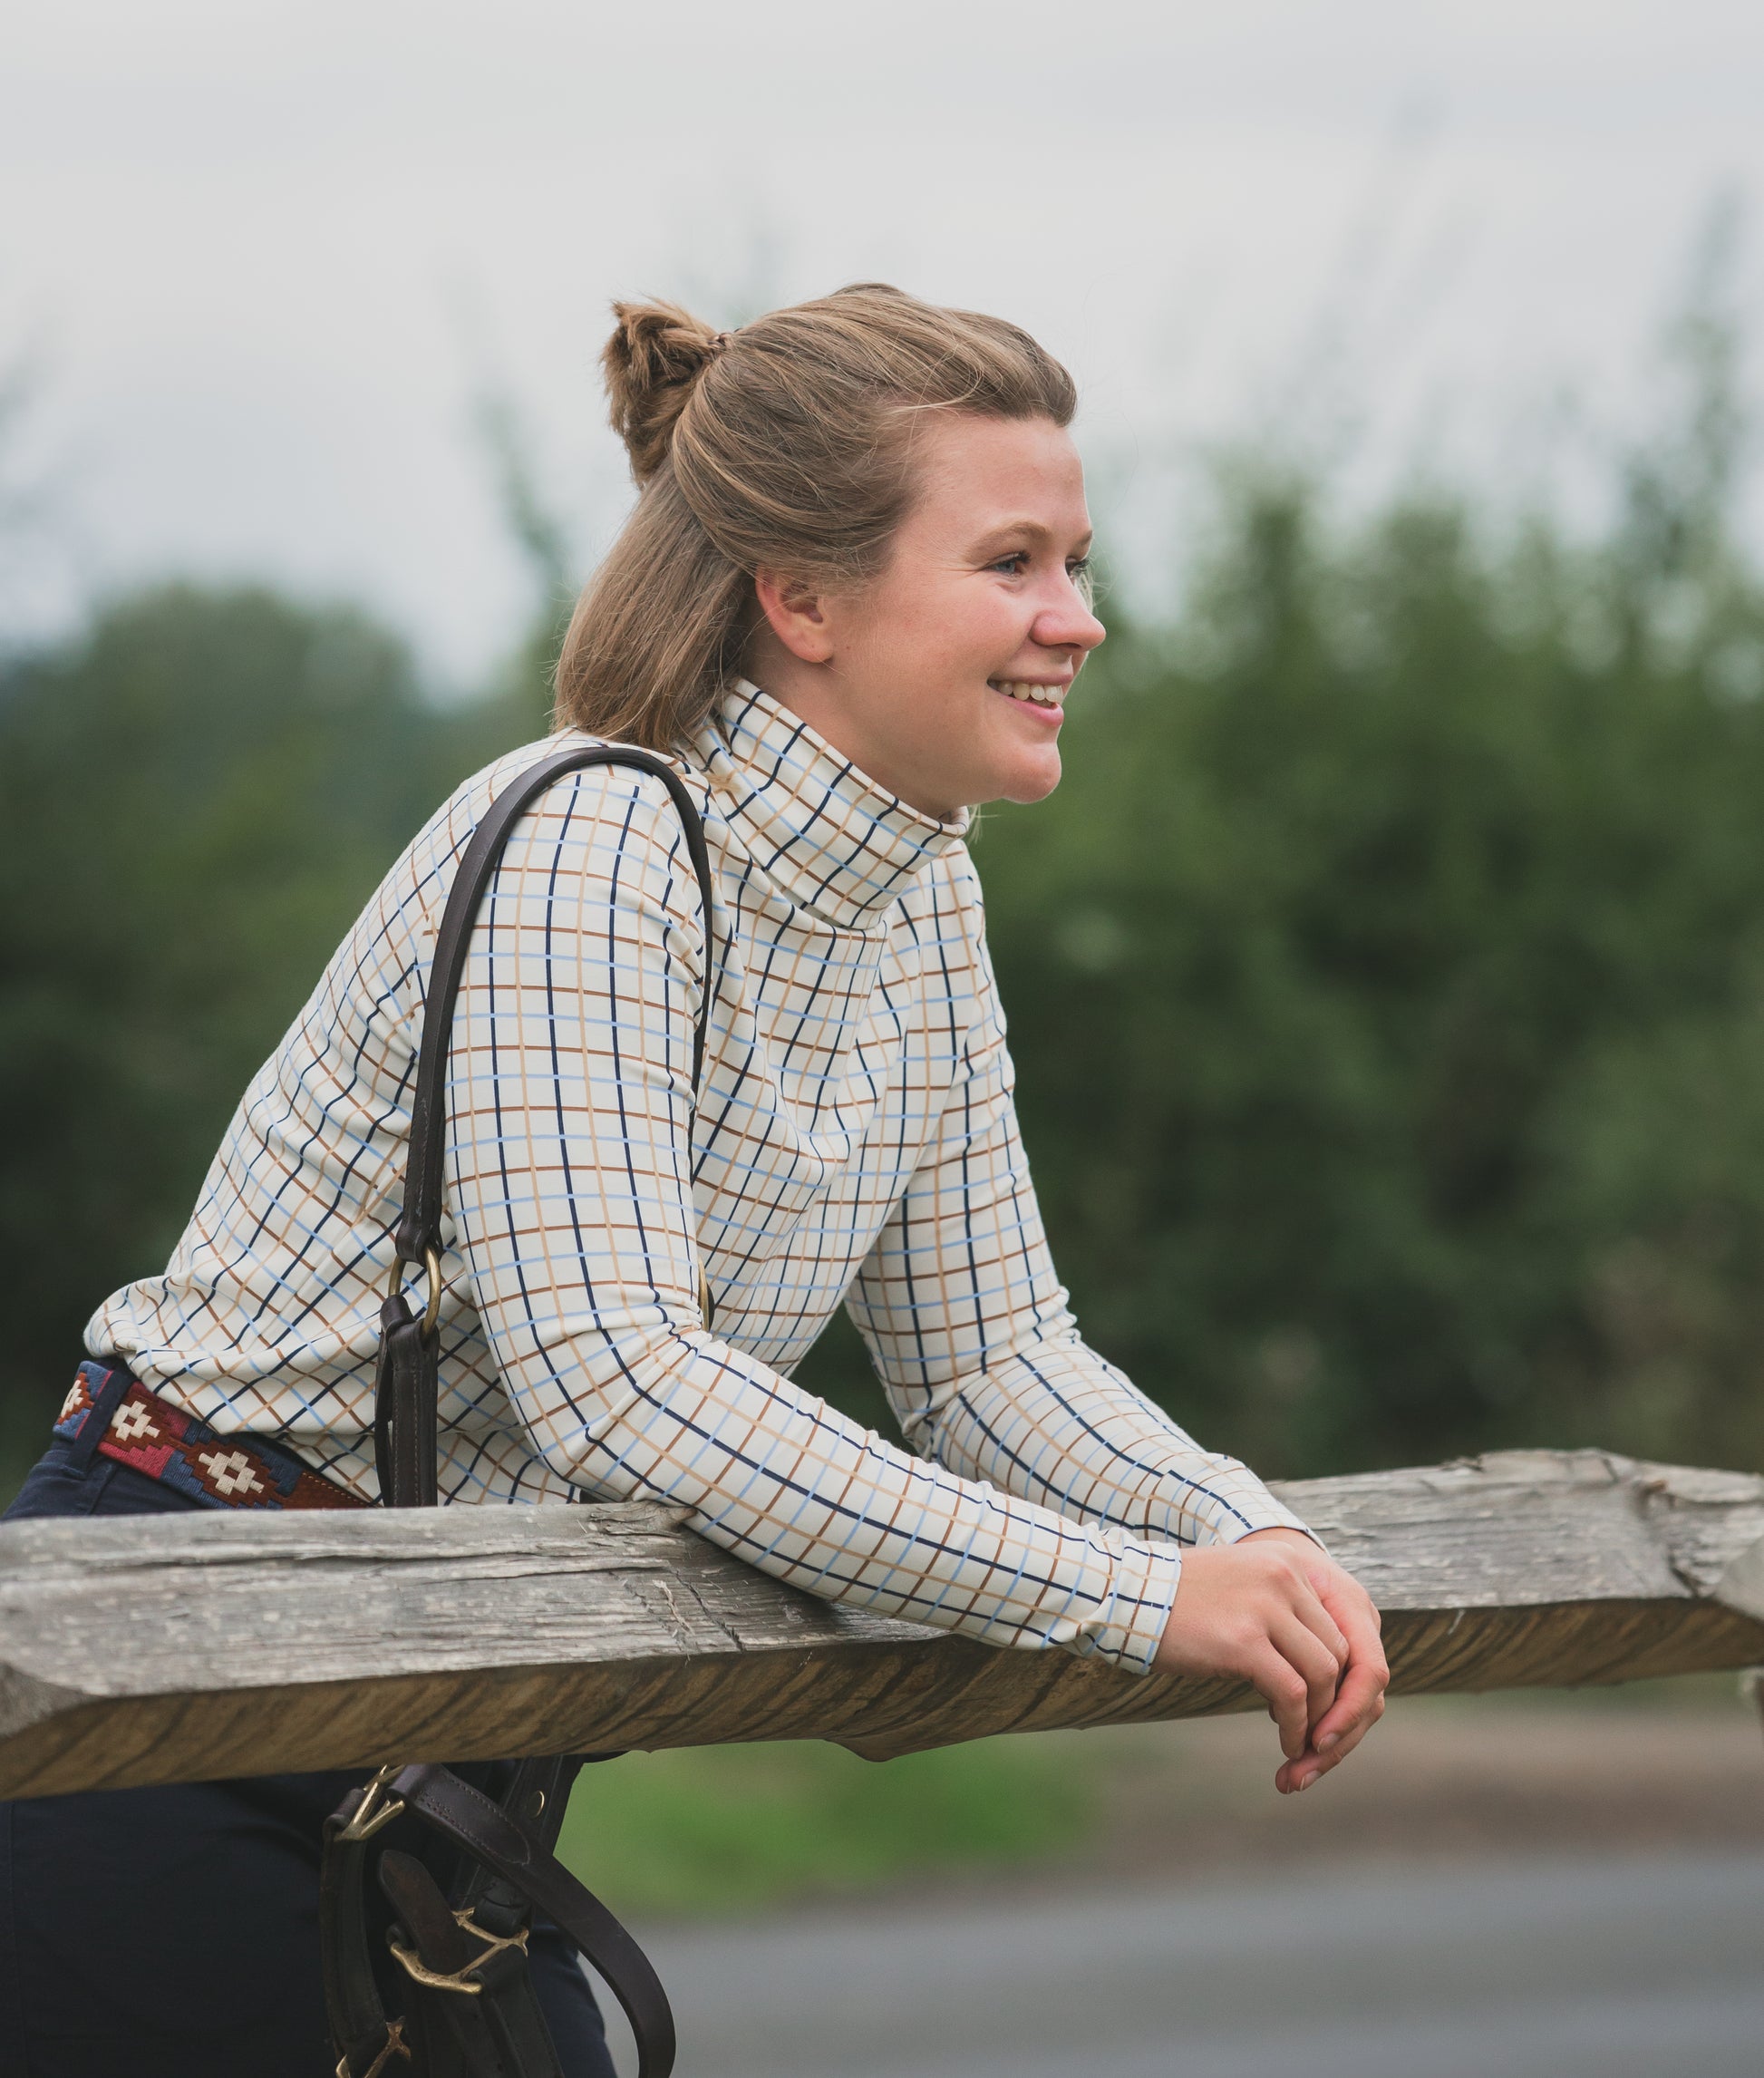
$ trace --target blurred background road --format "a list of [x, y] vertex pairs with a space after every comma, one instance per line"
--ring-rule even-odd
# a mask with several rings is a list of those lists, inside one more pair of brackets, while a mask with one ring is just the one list
[[1130, 1893], [777, 1921], [739, 1933], [672, 1934], [654, 1944], [683, 2025], [682, 2078], [1754, 2078], [1764, 2066], [1764, 1856], [1680, 1853], [1638, 1858], [1499, 1861], [1439, 1872], [1312, 1873], [1245, 1882], [1216, 1877]]
[[[1009, 1742], [869, 1771], [794, 1748], [742, 1755], [632, 1757], [592, 1775], [571, 1817], [570, 1852], [584, 1873], [639, 1914], [681, 2020], [681, 2078], [1752, 2078], [1764, 2071], [1764, 1736], [1726, 1679], [1662, 1685], [1618, 1697], [1461, 1699], [1399, 1703], [1357, 1762], [1303, 1800], [1273, 1795], [1267, 1727], [1249, 1719]], [[659, 1912], [655, 1854], [669, 1834], [651, 1800], [663, 1775], [680, 1799], [694, 1769], [726, 1813], [722, 1853], [698, 1849], [696, 1888], [673, 1862], [674, 1909]], [[768, 1829], [792, 1755], [799, 1807], [815, 1810], [795, 1879], [774, 1864], [770, 1903], [729, 1816]], [[1016, 1811], [1018, 1830], [983, 1843], [959, 1822], [993, 1795]], [[859, 1877], [858, 1813], [866, 1809], [899, 1859]], [[1062, 1789], [1075, 1801], [1066, 1830], [1038, 1824]], [[916, 1792], [895, 1804], [890, 1782], [916, 1769]], [[612, 1817], [635, 1799], [628, 1835]]]

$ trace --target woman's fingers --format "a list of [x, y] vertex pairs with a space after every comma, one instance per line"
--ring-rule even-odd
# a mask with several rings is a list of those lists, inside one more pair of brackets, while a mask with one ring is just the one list
[[1345, 1666], [1350, 1656], [1350, 1639], [1334, 1615], [1319, 1594], [1315, 1586], [1301, 1568], [1295, 1568], [1296, 1578], [1286, 1589], [1292, 1611], [1331, 1653], [1339, 1666]]
[[1320, 1753], [1314, 1746], [1308, 1746], [1297, 1758], [1285, 1760], [1276, 1772], [1276, 1787], [1284, 1794], [1309, 1787], [1346, 1758], [1383, 1714], [1384, 1703], [1381, 1694], [1362, 1721], [1326, 1752]]
[[1295, 1758], [1289, 1757], [1276, 1774], [1276, 1784], [1284, 1793], [1309, 1787], [1352, 1753], [1382, 1714], [1389, 1671], [1381, 1639], [1381, 1621], [1376, 1609], [1356, 1581], [1329, 1562], [1323, 1577], [1312, 1576], [1325, 1604], [1338, 1620], [1348, 1646], [1344, 1668], [1334, 1700], [1313, 1724], [1310, 1747]]
[[1343, 1589], [1329, 1597], [1341, 1622], [1347, 1642], [1345, 1670], [1333, 1703], [1313, 1725], [1313, 1740], [1320, 1753], [1336, 1753], [1338, 1758], [1358, 1742], [1382, 1712], [1383, 1695], [1389, 1681], [1389, 1667], [1381, 1646], [1379, 1613], [1361, 1589], [1343, 1577]]
[[1343, 1731], [1333, 1734], [1326, 1733], [1322, 1735], [1331, 1743], [1316, 1747], [1327, 1769], [1334, 1766], [1354, 1750], [1384, 1713], [1385, 1698], [1381, 1687], [1373, 1691], [1365, 1705]]
[[1383, 1714], [1385, 1702], [1381, 1694], [1376, 1695], [1368, 1710], [1347, 1731], [1340, 1734], [1327, 1749], [1320, 1750], [1313, 1742], [1297, 1758], [1283, 1764], [1276, 1776], [1277, 1786], [1284, 1790], [1303, 1789], [1340, 1764], [1357, 1746]]
[[1324, 1754], [1352, 1748], [1381, 1713], [1388, 1675], [1381, 1661], [1372, 1665], [1352, 1658], [1333, 1701], [1313, 1723], [1313, 1738], [1317, 1750]]
[[1352, 1752], [1381, 1713], [1388, 1672], [1380, 1645], [1378, 1615], [1362, 1588], [1311, 1541], [1293, 1531], [1259, 1532], [1231, 1546], [1197, 1548], [1185, 1556], [1181, 1585], [1156, 1661], [1169, 1672], [1234, 1675], [1251, 1683], [1263, 1696], [1279, 1732], [1284, 1761], [1275, 1779], [1284, 1791], [1308, 1785]]
[[1272, 1583], [1276, 1597], [1266, 1632], [1275, 1649], [1304, 1680], [1307, 1691], [1305, 1747], [1313, 1744], [1321, 1724], [1336, 1703], [1343, 1672], [1350, 1660], [1350, 1640], [1313, 1588], [1303, 1568], [1290, 1557], [1283, 1561], [1269, 1554], [1269, 1563], [1280, 1568]]
[[[1313, 1744], [1315, 1728], [1335, 1703], [1347, 1648], [1343, 1639], [1338, 1648], [1327, 1644], [1307, 1619], [1308, 1613], [1301, 1608], [1276, 1619], [1268, 1628], [1269, 1640], [1278, 1654], [1304, 1682], [1306, 1693], [1304, 1737], [1298, 1749], [1286, 1748], [1290, 1758]], [[1340, 1634], [1332, 1623], [1328, 1629], [1339, 1639]]]
[[1264, 1639], [1237, 1670], [1263, 1696], [1277, 1729], [1281, 1747], [1289, 1765], [1296, 1762], [1309, 1749], [1309, 1692], [1304, 1676], [1270, 1641]]

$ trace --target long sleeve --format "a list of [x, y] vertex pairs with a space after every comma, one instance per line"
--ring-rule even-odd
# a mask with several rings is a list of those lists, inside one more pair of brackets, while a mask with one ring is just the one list
[[[691, 1168], [691, 1025], [703, 978], [703, 922], [674, 814], [658, 782], [603, 770], [556, 786], [518, 828], [476, 931], [457, 1015], [450, 1073], [450, 1200], [499, 1382], [550, 1470], [592, 1497], [662, 1499], [684, 1507], [700, 1534], [799, 1588], [1005, 1644], [1061, 1646], [1142, 1668], [1150, 1662], [1176, 1592], [1179, 1558], [1106, 1520], [1094, 1477], [1074, 1474], [1089, 1521], [1066, 1514], [1057, 1479], [1003, 1481], [984, 1466], [1004, 1460], [974, 1449], [973, 1471], [917, 1457], [889, 1445], [701, 1325]], [[877, 1290], [895, 1290], [905, 1269], [885, 1273]]]
[[977, 888], [967, 906], [974, 924], [971, 956], [981, 995], [959, 1074], [932, 1142], [865, 1265], [849, 1303], [911, 1446], [945, 1469], [1078, 1520], [1115, 1524], [1140, 1537], [1183, 1545], [1231, 1541], [1263, 1528], [1305, 1528], [1239, 1461], [1207, 1452], [1081, 1339], [1055, 1275], [1017, 1128], [1003, 1021], [983, 940]]

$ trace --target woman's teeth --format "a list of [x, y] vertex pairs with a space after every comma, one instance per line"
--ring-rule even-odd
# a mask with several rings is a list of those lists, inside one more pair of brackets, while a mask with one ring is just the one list
[[1012, 698], [1040, 705], [1060, 708], [1069, 689], [1066, 685], [1047, 685], [1012, 681], [990, 681], [993, 688]]

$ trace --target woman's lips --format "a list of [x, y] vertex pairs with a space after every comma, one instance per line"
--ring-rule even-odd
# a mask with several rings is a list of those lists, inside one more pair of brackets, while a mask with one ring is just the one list
[[1071, 685], [1070, 680], [1053, 684], [1030, 681], [1000, 679], [988, 682], [992, 689], [1038, 716], [1057, 724], [1061, 718], [1062, 704]]

